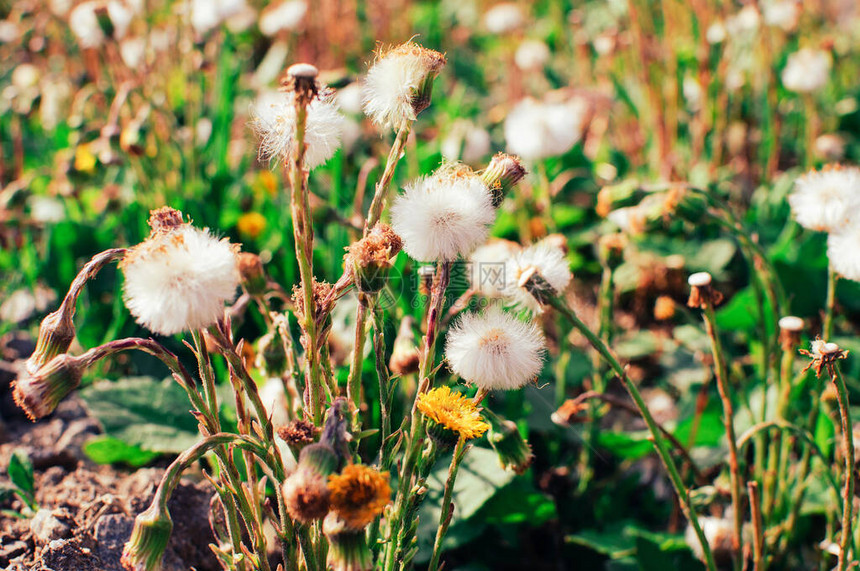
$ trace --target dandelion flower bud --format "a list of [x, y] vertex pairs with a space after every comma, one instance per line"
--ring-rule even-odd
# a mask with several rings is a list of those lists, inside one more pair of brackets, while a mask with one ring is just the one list
[[169, 512], [155, 500], [150, 507], [136, 517], [130, 539], [124, 547], [121, 559], [122, 566], [129, 571], [157, 571], [161, 569], [161, 561], [171, 535], [173, 524]]
[[48, 315], [41, 322], [35, 350], [28, 359], [25, 366], [30, 374], [34, 374], [37, 370], [56, 356], [67, 352], [75, 336], [75, 329], [72, 319], [71, 312], [65, 310], [64, 306]]
[[297, 470], [284, 481], [283, 488], [284, 499], [287, 510], [292, 518], [303, 523], [309, 523], [323, 518], [328, 512], [330, 504], [330, 493], [327, 484], [327, 478], [337, 467], [339, 459], [333, 449], [327, 444], [319, 443], [306, 446], [301, 451]]
[[691, 290], [687, 305], [692, 308], [700, 308], [704, 309], [707, 305], [714, 306], [718, 305], [723, 299], [723, 295], [712, 286], [712, 276], [707, 272], [697, 272], [689, 276], [688, 280]]
[[488, 243], [476, 249], [470, 257], [469, 271], [470, 287], [475, 291], [492, 298], [502, 297], [507, 283], [506, 266], [509, 259], [517, 255], [522, 250], [518, 243], [500, 239], [491, 239]]
[[780, 340], [783, 351], [792, 351], [801, 341], [800, 335], [804, 327], [804, 320], [795, 316], [785, 316], [780, 319], [778, 323], [780, 331]]
[[431, 97], [433, 81], [447, 62], [445, 55], [411, 42], [407, 42], [388, 51], [380, 51], [375, 62], [369, 70], [364, 82], [364, 108], [375, 124], [385, 128], [399, 129], [404, 122], [415, 120], [418, 114], [429, 106]]
[[837, 165], [829, 165], [819, 171], [813, 170], [796, 179], [794, 192], [787, 197], [795, 220], [802, 226], [815, 231], [836, 232], [850, 224], [852, 216], [860, 206], [860, 168]]
[[488, 415], [491, 425], [488, 440], [492, 447], [496, 452], [503, 468], [513, 470], [518, 474], [523, 474], [531, 464], [534, 457], [530, 446], [520, 433], [516, 424], [509, 420], [505, 420], [494, 415]]
[[538, 313], [542, 312], [541, 301], [535, 297], [536, 291], [529, 284], [529, 280], [534, 276], [539, 276], [541, 280], [550, 291], [543, 292], [547, 295], [561, 295], [568, 286], [572, 278], [568, 263], [561, 249], [545, 244], [536, 244], [522, 251], [507, 261], [505, 271], [505, 283], [504, 294], [512, 300], [516, 306]]
[[508, 150], [528, 161], [534, 161], [564, 154], [572, 148], [574, 144], [580, 140], [587, 106], [582, 100], [578, 99], [562, 102], [541, 102], [531, 98], [526, 98], [517, 104], [509, 113], [504, 124], [504, 131]]
[[80, 359], [64, 353], [58, 355], [46, 364], [33, 373], [29, 372], [25, 366], [14, 383], [13, 392], [13, 397], [17, 405], [22, 409], [32, 421], [46, 416], [55, 410], [60, 401], [80, 385], [86, 362]]
[[601, 262], [604, 266], [613, 270], [617, 269], [624, 262], [624, 251], [628, 242], [626, 235], [622, 233], [614, 233], [601, 236], [598, 242], [598, 255]]
[[156, 333], [170, 335], [183, 331], [208, 327], [223, 315], [224, 303], [233, 300], [240, 278], [238, 267], [237, 248], [226, 239], [219, 240], [211, 235], [207, 229], [198, 229], [187, 223], [176, 223], [176, 215], [181, 221], [181, 212], [170, 210], [160, 215], [154, 214], [150, 221], [154, 230], [146, 240], [130, 250], [119, 264], [125, 278], [123, 297], [126, 305], [138, 323]]
[[255, 254], [247, 252], [242, 252], [238, 254], [238, 268], [242, 287], [250, 294], [257, 295], [264, 293], [266, 289], [267, 281], [261, 258]]
[[481, 437], [491, 426], [482, 420], [478, 407], [469, 399], [445, 386], [442, 386], [418, 395], [417, 408], [428, 420], [428, 434], [440, 445], [444, 447], [452, 445], [460, 438], [467, 440]]
[[495, 213], [490, 192], [485, 182], [468, 168], [461, 165], [444, 165], [432, 175], [418, 180], [407, 186], [403, 194], [397, 197], [391, 209], [392, 228], [403, 239], [403, 248], [410, 257], [419, 261], [454, 261], [460, 256], [468, 256], [476, 247], [487, 239], [489, 227], [495, 220]]
[[[294, 150], [296, 134], [296, 100], [300, 92], [294, 89], [283, 92], [267, 92], [258, 97], [253, 107], [254, 118], [252, 124], [260, 139], [259, 157], [277, 163], [288, 161]], [[304, 137], [305, 149], [304, 167], [312, 169], [328, 161], [340, 147], [344, 121], [337, 105], [329, 91], [324, 88], [308, 102]], [[309, 85], [311, 80], [300, 76], [298, 85]]]
[[327, 566], [334, 571], [369, 571], [374, 568], [372, 554], [366, 543], [365, 533], [363, 529], [358, 531], [351, 529], [347, 522], [335, 512], [331, 512], [326, 517], [323, 523], [323, 531], [328, 541]]
[[398, 332], [393, 345], [391, 357], [389, 363], [389, 367], [395, 375], [402, 376], [419, 371], [420, 353], [415, 340], [415, 335], [413, 330], [414, 318], [408, 315], [403, 318], [400, 324]]
[[505, 390], [518, 389], [537, 377], [542, 368], [545, 343], [543, 335], [535, 324], [523, 322], [494, 305], [482, 314], [470, 313], [462, 315], [447, 335], [445, 349], [445, 355], [451, 369], [464, 379], [486, 390]]
[[272, 378], [281, 377], [287, 368], [288, 362], [287, 351], [285, 345], [284, 332], [277, 328], [262, 336], [258, 342], [258, 351], [256, 357], [255, 363], [259, 369], [263, 371], [267, 377]]
[[498, 208], [501, 204], [504, 198], [513, 188], [528, 173], [518, 157], [503, 153], [497, 153], [493, 158], [483, 173], [482, 177], [492, 193], [494, 207]]
[[314, 424], [306, 420], [295, 420], [287, 424], [278, 428], [277, 433], [280, 438], [290, 446], [291, 450], [302, 449], [306, 446], [313, 443], [317, 430]]
[[788, 90], [799, 93], [809, 93], [823, 88], [828, 83], [832, 62], [829, 52], [810, 48], [803, 48], [789, 55], [781, 76], [783, 84]]
[[345, 529], [356, 531], [362, 530], [377, 517], [390, 502], [391, 491], [388, 472], [380, 472], [368, 466], [357, 464], [350, 464], [344, 468], [341, 473], [329, 476], [328, 487], [331, 493], [331, 511], [341, 519]]
[[347, 264], [351, 266], [354, 273], [356, 286], [359, 290], [365, 293], [376, 293], [385, 285], [391, 265], [391, 259], [402, 249], [402, 240], [392, 229], [388, 224], [378, 223], [365, 237], [349, 247], [346, 258]]

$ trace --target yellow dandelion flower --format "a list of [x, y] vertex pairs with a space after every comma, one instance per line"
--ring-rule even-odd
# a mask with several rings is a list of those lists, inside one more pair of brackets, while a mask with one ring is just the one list
[[85, 143], [78, 146], [75, 151], [74, 169], [80, 172], [91, 173], [95, 171], [97, 159], [93, 152], [90, 144]]
[[419, 395], [417, 406], [420, 411], [432, 421], [436, 423], [466, 439], [479, 438], [491, 427], [483, 421], [476, 405], [470, 400], [459, 393], [453, 392], [447, 385]]
[[262, 233], [266, 226], [266, 218], [261, 214], [257, 212], [248, 212], [240, 216], [237, 223], [239, 233], [245, 236], [255, 239]]
[[345, 467], [340, 474], [329, 475], [328, 487], [330, 492], [331, 509], [346, 523], [349, 528], [357, 530], [362, 529], [374, 520], [390, 502], [391, 491], [388, 472], [382, 473], [368, 466], [357, 464], [352, 464]]

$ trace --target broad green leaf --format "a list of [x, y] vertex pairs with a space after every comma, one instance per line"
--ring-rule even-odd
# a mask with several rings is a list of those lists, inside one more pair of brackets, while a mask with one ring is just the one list
[[196, 419], [189, 412], [191, 406], [184, 390], [172, 379], [161, 381], [148, 377], [128, 377], [115, 382], [100, 382], [81, 390], [81, 394], [93, 416], [99, 420], [106, 434], [134, 446], [154, 452], [179, 453], [196, 443], [199, 438]]
[[625, 459], [638, 459], [647, 455], [653, 450], [653, 446], [648, 439], [648, 433], [643, 431], [634, 433], [623, 432], [601, 431], [598, 436], [598, 445], [614, 453], [615, 455]]
[[89, 440], [83, 447], [84, 453], [94, 462], [98, 464], [124, 463], [134, 467], [144, 466], [158, 457], [159, 453], [144, 450], [137, 446], [128, 444], [114, 437], [102, 435]]
[[22, 449], [16, 449], [11, 455], [7, 471], [11, 482], [29, 498], [32, 498], [34, 493], [34, 472], [32, 463], [26, 452]]

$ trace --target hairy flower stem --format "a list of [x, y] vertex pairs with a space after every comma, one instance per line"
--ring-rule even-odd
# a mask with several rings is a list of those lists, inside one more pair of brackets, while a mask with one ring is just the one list
[[389, 153], [384, 171], [375, 188], [375, 193], [370, 206], [364, 228], [365, 237], [371, 228], [372, 229], [380, 219], [383, 211], [388, 194], [388, 189], [392, 180], [397, 165], [404, 151], [409, 134], [411, 132], [413, 121], [407, 120], [401, 126], [397, 134]]
[[739, 571], [743, 566], [743, 539], [742, 535], [743, 519], [741, 488], [742, 484], [739, 460], [737, 450], [737, 442], [734, 426], [734, 414], [728, 375], [724, 352], [716, 330], [716, 320], [712, 300], [705, 299], [703, 305], [704, 322], [711, 345], [718, 391], [723, 405], [723, 418], [729, 452], [730, 483], [734, 523], [733, 545], [735, 570]]
[[583, 334], [592, 346], [606, 361], [614, 372], [622, 381], [651, 433], [651, 439], [657, 452], [666, 468], [677, 495], [682, 511], [692, 526], [699, 540], [708, 571], [713, 571], [717, 569], [710, 547], [690, 502], [689, 494], [684, 484], [676, 464], [655, 420], [648, 409], [638, 389], [612, 352], [600, 338], [586, 326], [564, 300], [557, 296], [549, 296], [546, 302], [569, 320], [578, 331]]
[[384, 335], [384, 317], [382, 308], [377, 304], [372, 308], [373, 324], [373, 345], [375, 357], [375, 362], [379, 385], [380, 425], [380, 470], [385, 471], [390, 469], [392, 458], [392, 450], [393, 442], [389, 443], [391, 432], [391, 420], [390, 416], [391, 400], [391, 389], [388, 369], [385, 361], [386, 347]]
[[753, 539], [754, 571], [764, 571], [764, 551], [765, 547], [761, 508], [760, 497], [757, 482], [749, 481], [747, 485], [750, 501], [751, 518], [753, 530]]
[[445, 486], [441, 507], [442, 507], [439, 524], [434, 542], [433, 551], [430, 562], [428, 566], [428, 571], [437, 571], [439, 568], [439, 562], [442, 551], [442, 544], [452, 519], [454, 506], [451, 500], [455, 482], [458, 473], [459, 467], [465, 455], [466, 449], [465, 438], [460, 436], [454, 450]]
[[838, 571], [846, 571], [851, 560], [849, 554], [852, 537], [853, 502], [854, 494], [854, 451], [853, 434], [849, 408], [848, 394], [846, 385], [837, 364], [833, 363], [828, 366], [831, 379], [836, 388], [841, 422], [843, 453], [845, 463], [844, 478], [842, 521], [839, 559], [838, 564]]
[[[600, 405], [595, 401], [591, 401], [589, 415], [590, 419], [581, 455], [581, 462], [583, 467], [578, 488], [580, 492], [585, 492], [595, 472], [593, 467], [600, 420]], [[610, 345], [612, 336], [612, 316], [614, 297], [614, 270], [608, 266], [603, 269], [598, 297], [599, 323], [598, 334], [605, 344]], [[599, 354], [595, 352], [592, 364], [593, 369], [592, 382], [593, 390], [599, 393], [605, 393], [604, 368]]]
[[304, 167], [306, 147], [305, 140], [308, 101], [303, 97], [295, 97], [295, 140], [294, 149], [288, 165], [288, 175], [291, 191], [291, 208], [296, 256], [299, 267], [303, 305], [303, 320], [301, 324], [305, 338], [306, 377], [310, 403], [310, 412], [315, 424], [321, 425], [323, 417], [323, 381], [318, 349], [318, 339], [315, 319], [317, 306], [314, 302], [313, 253], [314, 236], [309, 203], [309, 193], [307, 185], [307, 172]]
[[419, 369], [419, 383], [416, 397], [411, 410], [409, 425], [410, 431], [399, 479], [398, 490], [389, 531], [386, 561], [386, 569], [394, 569], [395, 562], [406, 546], [401, 544], [400, 538], [404, 535], [404, 527], [410, 524], [406, 517], [406, 506], [413, 496], [413, 478], [420, 454], [425, 430], [423, 419], [417, 415], [417, 396], [430, 390], [434, 373], [436, 336], [444, 302], [444, 296], [450, 277], [450, 262], [439, 262], [429, 301], [423, 349]]
[[367, 335], [367, 322], [369, 306], [371, 302], [369, 294], [364, 293], [358, 293], [358, 301], [353, 352], [347, 382], [347, 397], [354, 410], [352, 429], [359, 432], [361, 424], [360, 412], [361, 398], [361, 382], [364, 357], [364, 348]]
[[836, 290], [838, 279], [838, 275], [831, 265], [828, 265], [828, 277], [824, 319], [822, 330], [822, 339], [831, 339], [833, 334], [833, 323], [835, 308]]
[[[762, 510], [765, 521], [769, 521], [774, 510], [780, 508], [786, 485], [787, 462], [790, 451], [790, 440], [780, 433], [770, 440], [768, 452], [768, 464], [764, 482], [764, 492], [762, 500]], [[782, 420], [787, 420], [792, 386], [792, 376], [795, 358], [794, 350], [789, 349], [783, 350], [780, 371], [779, 394], [777, 404], [777, 417]]]

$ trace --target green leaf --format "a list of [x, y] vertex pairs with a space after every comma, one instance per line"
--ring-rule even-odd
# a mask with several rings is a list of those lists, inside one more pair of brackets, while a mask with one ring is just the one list
[[111, 436], [102, 435], [89, 440], [83, 447], [84, 453], [94, 462], [98, 464], [124, 463], [134, 467], [139, 467], [148, 464], [158, 457], [159, 453], [143, 450], [139, 446], [131, 445]]
[[539, 526], [558, 516], [555, 504], [549, 496], [536, 490], [531, 481], [525, 478], [517, 478], [513, 482], [496, 493], [481, 511], [481, 519], [492, 525], [503, 524], [518, 524], [526, 522], [532, 527]]
[[144, 450], [167, 453], [179, 453], [196, 443], [199, 438], [196, 419], [190, 414], [190, 404], [184, 390], [172, 379], [161, 381], [148, 377], [129, 377], [113, 382], [100, 382], [84, 389], [80, 393], [91, 413], [102, 424], [105, 433], [130, 445], [137, 446]]
[[648, 433], [644, 431], [636, 433], [601, 431], [598, 436], [598, 445], [612, 452], [616, 455], [624, 459], [639, 459], [649, 454], [654, 449], [651, 443], [648, 439]]
[[22, 449], [16, 449], [11, 456], [8, 467], [8, 475], [13, 484], [31, 500], [34, 495], [34, 472], [32, 463], [26, 452]]

